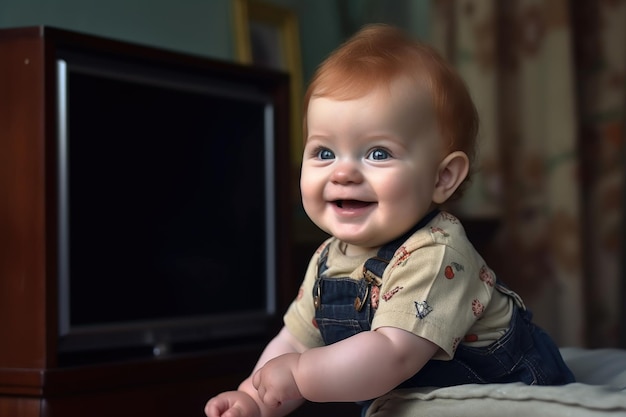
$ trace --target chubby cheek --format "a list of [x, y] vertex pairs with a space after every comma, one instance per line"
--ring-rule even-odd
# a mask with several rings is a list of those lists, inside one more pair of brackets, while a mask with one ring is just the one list
[[303, 206], [308, 216], [315, 220], [315, 217], [318, 216], [324, 205], [323, 194], [323, 183], [320, 181], [316, 181], [314, 176], [308, 175], [303, 171], [300, 182], [301, 195]]
[[[394, 216], [401, 216], [409, 221], [421, 218], [430, 207], [432, 202], [432, 188], [428, 184], [410, 180], [412, 177], [405, 174], [398, 174], [393, 181], [389, 181], [379, 184], [378, 188], [379, 206], [388, 208], [387, 210], [392, 211]], [[405, 177], [405, 181], [400, 179]]]
[[397, 173], [397, 174], [378, 180], [374, 178], [372, 181], [377, 183], [372, 187], [376, 189], [376, 191], [379, 201], [396, 202], [409, 200], [415, 198], [415, 188], [416, 184], [412, 181], [409, 181], [407, 175], [403, 173]]

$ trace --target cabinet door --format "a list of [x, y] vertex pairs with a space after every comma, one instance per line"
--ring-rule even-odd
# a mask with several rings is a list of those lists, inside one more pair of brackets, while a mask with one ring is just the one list
[[37, 398], [24, 398], [4, 397], [0, 397], [0, 416], [38, 417], [41, 417], [41, 407], [42, 401]]

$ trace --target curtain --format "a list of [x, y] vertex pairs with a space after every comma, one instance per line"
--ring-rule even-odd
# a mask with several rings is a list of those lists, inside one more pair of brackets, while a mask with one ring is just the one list
[[469, 192], [455, 209], [465, 219], [497, 219], [499, 227], [489, 246], [485, 248], [485, 256], [500, 279], [521, 295], [535, 316], [535, 321], [547, 330], [561, 346], [614, 346], [619, 344], [623, 300], [622, 273], [622, 209], [624, 173], [623, 152], [626, 92], [625, 81], [626, 53], [625, 42], [626, 1], [508, 0], [432, 0], [432, 42], [458, 69], [465, 79], [476, 103], [481, 119], [478, 169]]
[[571, 1], [572, 20], [578, 80], [579, 136], [580, 157], [584, 168], [581, 176], [584, 193], [583, 206], [586, 222], [585, 270], [588, 326], [587, 331], [588, 343], [594, 347], [610, 345], [626, 346], [624, 297], [626, 290], [623, 260], [624, 248], [622, 241], [624, 235], [623, 212], [625, 171], [624, 158], [624, 148], [626, 113], [626, 1], [587, 1]]

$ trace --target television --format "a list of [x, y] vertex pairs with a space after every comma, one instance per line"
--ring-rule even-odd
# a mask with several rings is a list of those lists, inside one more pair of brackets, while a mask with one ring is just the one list
[[284, 305], [277, 298], [284, 273], [285, 228], [288, 221], [288, 180], [284, 166], [288, 164], [286, 102], [288, 76], [266, 72], [271, 88], [248, 74], [253, 70], [230, 64], [211, 69], [202, 59], [165, 53], [170, 59], [150, 59], [134, 54], [95, 53], [90, 49], [60, 46], [55, 50], [54, 67], [56, 74], [54, 97], [56, 136], [54, 189], [58, 320], [57, 347], [60, 365], [139, 356], [161, 356], [235, 345], [268, 338]]

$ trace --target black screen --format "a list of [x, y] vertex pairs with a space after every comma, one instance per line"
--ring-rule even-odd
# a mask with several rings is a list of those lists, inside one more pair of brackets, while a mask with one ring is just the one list
[[71, 326], [174, 318], [266, 309], [266, 163], [264, 137], [264, 103], [182, 88], [176, 88], [70, 71], [68, 79], [69, 277]]

